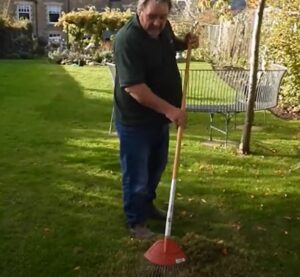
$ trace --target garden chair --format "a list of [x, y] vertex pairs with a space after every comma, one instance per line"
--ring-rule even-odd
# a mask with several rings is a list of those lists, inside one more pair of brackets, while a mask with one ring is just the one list
[[[209, 113], [210, 118], [209, 127], [209, 138], [212, 142], [212, 134], [213, 130], [221, 133], [225, 135], [225, 145], [227, 145], [228, 138], [229, 124], [232, 117], [241, 112], [246, 112], [247, 106], [249, 75], [249, 70], [223, 69], [216, 70], [210, 69], [211, 70], [191, 69], [189, 76], [189, 87], [186, 100], [186, 109], [190, 112], [204, 112]], [[286, 71], [285, 67], [278, 65], [272, 65], [270, 69], [258, 71], [257, 92], [254, 110], [256, 111], [269, 109], [275, 107], [278, 102], [278, 97], [281, 81]], [[214, 124], [214, 114], [220, 114], [224, 116], [225, 122], [225, 128], [220, 128]]]

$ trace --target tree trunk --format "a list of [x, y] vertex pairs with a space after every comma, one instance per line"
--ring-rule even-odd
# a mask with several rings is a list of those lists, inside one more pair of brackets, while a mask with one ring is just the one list
[[261, 28], [263, 18], [263, 14], [266, 0], [260, 0], [258, 6], [255, 16], [253, 31], [252, 40], [251, 54], [250, 61], [250, 67], [249, 82], [247, 98], [247, 107], [244, 125], [243, 132], [240, 145], [240, 150], [242, 154], [250, 154], [250, 148], [251, 130], [253, 122], [254, 116], [254, 109], [256, 97], [257, 78], [257, 74], [259, 61], [259, 48]]

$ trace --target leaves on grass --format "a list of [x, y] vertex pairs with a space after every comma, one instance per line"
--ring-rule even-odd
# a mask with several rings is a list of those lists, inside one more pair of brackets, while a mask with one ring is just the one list
[[265, 227], [257, 225], [256, 228], [256, 230], [261, 231], [267, 231], [267, 229]]
[[235, 223], [231, 225], [232, 228], [237, 231], [241, 231], [240, 230], [242, 227], [240, 223]]
[[197, 234], [195, 233], [187, 233], [179, 242], [188, 258], [186, 265], [186, 270], [181, 272], [179, 276], [189, 277], [196, 276], [247, 276], [253, 265], [250, 255], [246, 255], [245, 252], [240, 250], [220, 239], [213, 240]]

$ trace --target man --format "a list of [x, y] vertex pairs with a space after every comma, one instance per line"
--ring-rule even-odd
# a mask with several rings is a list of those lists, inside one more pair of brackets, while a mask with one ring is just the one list
[[180, 109], [182, 93], [181, 80], [175, 57], [177, 51], [186, 49], [188, 41], [196, 48], [199, 40], [194, 35], [188, 34], [183, 41], [176, 38], [167, 19], [171, 8], [171, 0], [138, 0], [137, 13], [116, 35], [114, 46], [114, 56], [116, 67], [116, 74], [114, 100], [116, 127], [120, 141], [120, 158], [122, 174], [123, 202], [124, 211], [132, 233], [137, 238], [148, 238], [154, 234], [144, 225], [147, 219], [156, 219], [165, 220], [166, 213], [157, 209], [153, 203], [156, 196], [156, 189], [167, 163], [169, 139], [169, 123], [173, 122], [178, 126], [186, 126], [186, 113]]

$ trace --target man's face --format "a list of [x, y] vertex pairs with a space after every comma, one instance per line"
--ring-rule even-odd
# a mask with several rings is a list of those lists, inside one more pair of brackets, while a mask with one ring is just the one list
[[141, 10], [139, 14], [139, 17], [140, 23], [143, 29], [153, 38], [158, 38], [159, 35], [164, 28], [166, 24], [168, 15], [169, 13], [169, 8], [167, 3], [161, 3], [157, 2], [154, 0], [150, 0]]

